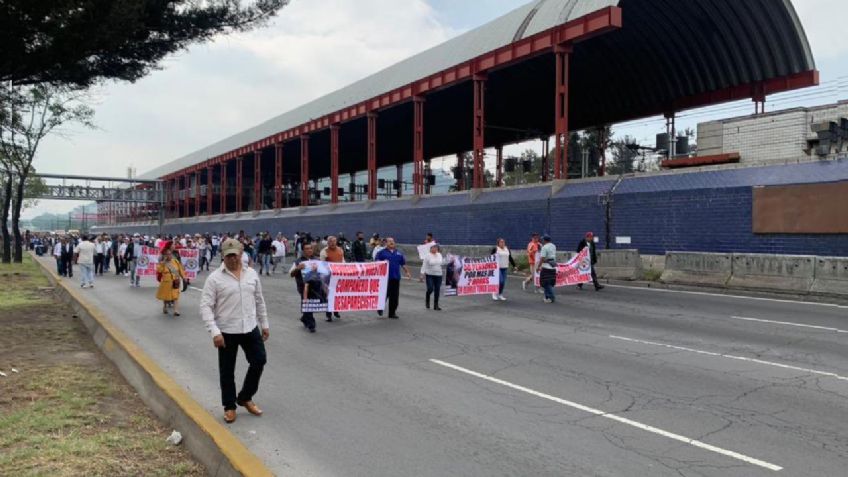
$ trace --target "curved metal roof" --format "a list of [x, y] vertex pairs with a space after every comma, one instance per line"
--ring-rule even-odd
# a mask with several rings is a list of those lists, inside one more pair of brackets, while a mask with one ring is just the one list
[[[348, 86], [144, 174], [143, 178], [156, 178], [202, 162], [368, 100], [532, 36], [609, 7], [621, 7], [623, 27], [575, 45], [571, 69], [571, 113], [573, 127], [608, 123], [688, 107], [700, 95], [814, 70], [815, 64], [804, 31], [789, 0], [535, 0], [489, 23], [400, 62]], [[707, 98], [717, 102], [723, 97]]]

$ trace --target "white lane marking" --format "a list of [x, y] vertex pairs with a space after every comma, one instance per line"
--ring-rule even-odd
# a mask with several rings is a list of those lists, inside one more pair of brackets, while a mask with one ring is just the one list
[[823, 371], [795, 366], [769, 361], [741, 356], [718, 353], [662, 343], [631, 338], [613, 335], [608, 336], [613, 339], [654, 346], [662, 347], [675, 350], [689, 352], [698, 354], [731, 359], [766, 365], [834, 378], [839, 380], [848, 381], [848, 377], [842, 376], [836, 373]]
[[657, 292], [674, 293], [678, 293], [707, 296], [730, 298], [742, 299], [758, 301], [768, 301], [780, 303], [787, 303], [805, 305], [831, 307], [841, 309], [848, 309], [848, 305], [842, 305], [830, 303], [822, 303], [783, 299], [724, 294], [683, 290], [676, 290], [657, 288], [642, 287], [621, 285], [607, 284], [606, 286], [614, 288], [625, 288], [633, 290], [641, 290]]
[[648, 425], [594, 408], [536, 391], [532, 389], [480, 373], [446, 362], [436, 359], [430, 359], [429, 361], [465, 374], [498, 384], [544, 399], [551, 401], [601, 417], [605, 418], [696, 447], [733, 458], [744, 462], [774, 471], [781, 471], [783, 467], [739, 453], [718, 447], [693, 439]]
[[204, 290], [201, 289], [193, 286], [189, 286], [190, 289], [201, 292]]
[[836, 328], [816, 325], [812, 325], [799, 323], [778, 321], [764, 319], [736, 316], [731, 316], [732, 319], [754, 322], [776, 324], [788, 326], [800, 327], [834, 332], [839, 333], [848, 333], [848, 330], [844, 330]]

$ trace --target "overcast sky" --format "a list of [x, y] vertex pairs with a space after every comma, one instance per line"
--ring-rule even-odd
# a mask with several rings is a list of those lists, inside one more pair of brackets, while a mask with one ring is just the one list
[[[40, 172], [124, 177], [130, 165], [141, 173], [192, 152], [355, 81], [371, 73], [485, 23], [521, 5], [527, 0], [294, 0], [267, 27], [246, 34], [221, 38], [213, 43], [196, 46], [163, 62], [163, 69], [133, 84], [123, 83], [105, 85], [94, 92], [97, 130], [72, 130], [67, 138], [50, 138], [42, 147], [35, 164]], [[848, 49], [844, 23], [848, 15], [848, 0], [793, 0], [810, 40], [824, 85], [848, 78]], [[660, 122], [628, 125], [616, 132], [647, 140], [660, 128]], [[46, 212], [66, 212], [76, 204], [68, 202], [44, 201], [24, 215], [30, 217]], [[718, 117], [752, 113], [744, 104], [739, 108], [695, 115], [691, 123]], [[813, 98], [802, 104], [819, 104], [848, 98], [848, 92], [844, 89]], [[797, 101], [778, 103], [782, 108], [797, 105]]]

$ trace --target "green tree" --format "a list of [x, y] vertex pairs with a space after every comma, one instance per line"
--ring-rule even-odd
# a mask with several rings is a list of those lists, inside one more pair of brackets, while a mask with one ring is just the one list
[[[20, 218], [25, 202], [27, 186], [34, 186], [31, 176], [34, 172], [33, 163], [40, 145], [45, 137], [55, 132], [60, 132], [62, 126], [68, 123], [76, 123], [92, 128], [93, 110], [85, 104], [84, 97], [78, 91], [70, 90], [66, 87], [40, 84], [39, 85], [8, 88], [3, 96], [7, 99], [0, 108], [0, 157], [7, 172], [7, 181], [14, 182], [14, 190], [9, 197], [9, 184], [5, 184], [4, 193], [4, 201], [11, 201], [12, 232], [14, 236], [14, 252], [13, 261], [19, 264], [22, 260], [22, 238], [20, 230]], [[8, 216], [6, 202], [4, 202], [3, 215], [4, 229]], [[8, 240], [4, 240], [4, 258]]]
[[68, 85], [85, 88], [103, 80], [112, 79], [135, 81], [157, 68], [162, 59], [195, 43], [208, 41], [219, 34], [249, 30], [276, 14], [290, 0], [257, 0], [246, 6], [239, 0], [4, 0], [0, 6], [0, 42], [3, 51], [0, 57], [0, 81], [17, 85], [31, 85], [45, 83]]
[[626, 136], [622, 140], [614, 141], [611, 145], [612, 159], [607, 168], [607, 173], [611, 175], [619, 175], [634, 172], [639, 166], [638, 161], [640, 157], [637, 143], [634, 137]]

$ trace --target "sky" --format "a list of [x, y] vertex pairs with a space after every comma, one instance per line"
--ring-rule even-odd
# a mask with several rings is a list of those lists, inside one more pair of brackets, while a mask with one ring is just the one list
[[[109, 83], [92, 91], [91, 100], [97, 129], [66, 128], [64, 135], [46, 139], [34, 163], [38, 171], [47, 173], [126, 177], [129, 166], [142, 173], [260, 123], [491, 20], [525, 4], [527, 0], [294, 0], [265, 27], [248, 33], [219, 38], [211, 43], [197, 45], [162, 62], [162, 69], [134, 83]], [[848, 44], [845, 40], [844, 19], [848, 17], [848, 0], [794, 0], [821, 72], [822, 85], [815, 93], [796, 100], [791, 95], [770, 97], [766, 111], [801, 105], [822, 104], [848, 98]], [[695, 127], [697, 122], [753, 113], [753, 104], [747, 101], [685, 113], [678, 122], [678, 128]], [[655, 133], [664, 131], [664, 123], [659, 117], [615, 126], [616, 136], [631, 135], [649, 146]], [[45, 212], [67, 213], [77, 202], [42, 201], [23, 215], [30, 218]]]

